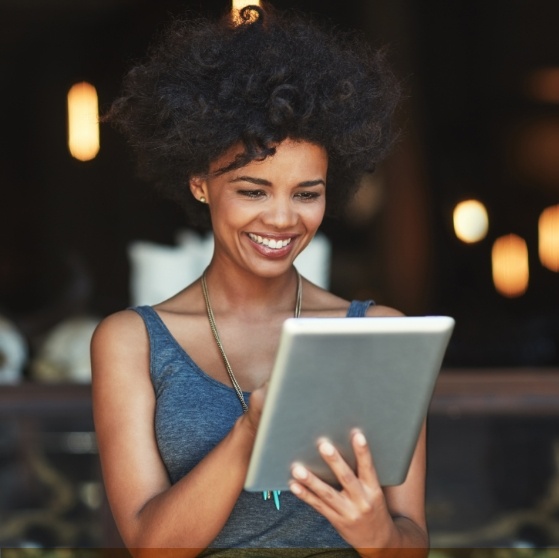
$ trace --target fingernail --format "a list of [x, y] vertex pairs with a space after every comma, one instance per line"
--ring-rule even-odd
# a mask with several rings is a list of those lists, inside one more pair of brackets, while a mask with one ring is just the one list
[[354, 436], [354, 440], [358, 446], [366, 446], [367, 442], [365, 436], [360, 432], [356, 432]]
[[319, 451], [323, 454], [327, 456], [333, 456], [335, 452], [335, 448], [334, 447], [331, 443], [327, 442], [322, 442], [319, 447]]
[[296, 483], [291, 483], [290, 486], [290, 491], [295, 494], [298, 495], [302, 494], [302, 488]]
[[308, 474], [307, 470], [302, 466], [301, 465], [297, 465], [293, 468], [292, 473], [295, 478], [297, 478], [303, 480], [307, 478]]

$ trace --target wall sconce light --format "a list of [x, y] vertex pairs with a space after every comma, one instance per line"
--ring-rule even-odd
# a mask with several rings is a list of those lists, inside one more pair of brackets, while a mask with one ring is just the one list
[[499, 238], [494, 242], [492, 250], [492, 270], [493, 280], [496, 290], [502, 295], [506, 297], [512, 298], [520, 296], [526, 292], [529, 280], [529, 269], [527, 245], [524, 239], [514, 234], [510, 234]]
[[94, 86], [86, 82], [82, 82], [76, 84], [71, 87], [67, 95], [68, 115], [68, 145], [71, 155], [75, 158], [81, 161], [87, 161], [93, 159], [97, 154], [100, 148], [98, 113], [98, 99], [96, 90]]
[[549, 269], [555, 272], [559, 272], [559, 204], [554, 206], [546, 208], [541, 214], [538, 223], [538, 245], [539, 257], [542, 264]]

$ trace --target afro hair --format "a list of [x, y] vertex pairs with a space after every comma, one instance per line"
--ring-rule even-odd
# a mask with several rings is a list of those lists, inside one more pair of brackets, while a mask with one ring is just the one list
[[124, 79], [122, 95], [115, 101], [104, 119], [121, 130], [136, 153], [140, 175], [155, 184], [164, 195], [178, 201], [185, 209], [192, 225], [206, 226], [210, 223], [207, 207], [196, 202], [188, 189], [190, 177], [207, 173], [211, 162], [235, 145], [242, 144], [243, 152], [223, 172], [272, 155], [277, 144], [287, 138], [307, 141], [324, 147], [328, 155], [327, 215], [339, 214], [365, 172], [372, 171], [393, 143], [393, 114], [400, 97], [400, 86], [386, 63], [384, 53], [371, 48], [365, 39], [356, 34], [323, 27], [297, 14], [277, 12], [269, 7], [250, 6], [243, 9], [237, 22], [229, 14], [217, 20], [175, 18], [152, 45], [144, 62], [132, 68]]

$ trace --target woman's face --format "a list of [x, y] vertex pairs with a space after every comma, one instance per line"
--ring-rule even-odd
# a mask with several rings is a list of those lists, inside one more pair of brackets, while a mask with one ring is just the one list
[[241, 168], [216, 176], [210, 174], [230, 164], [242, 148], [236, 146], [211, 164], [209, 177], [195, 177], [191, 179], [191, 191], [196, 198], [205, 197], [209, 205], [215, 242], [215, 258], [224, 259], [262, 276], [271, 277], [286, 271], [292, 264], [296, 257], [310, 242], [322, 221], [325, 209], [325, 194], [328, 160], [325, 148], [306, 142], [287, 139], [276, 147], [276, 153], [262, 161], [254, 161]]

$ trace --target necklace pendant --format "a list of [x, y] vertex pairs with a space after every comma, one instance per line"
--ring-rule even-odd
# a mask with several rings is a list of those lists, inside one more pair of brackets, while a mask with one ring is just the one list
[[282, 491], [278, 490], [274, 490], [272, 491], [264, 491], [263, 494], [263, 499], [266, 500], [273, 498], [276, 509], [279, 510], [280, 508], [280, 501], [279, 497]]

